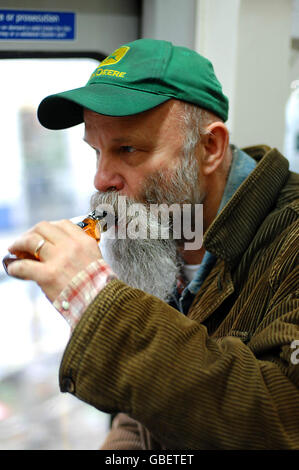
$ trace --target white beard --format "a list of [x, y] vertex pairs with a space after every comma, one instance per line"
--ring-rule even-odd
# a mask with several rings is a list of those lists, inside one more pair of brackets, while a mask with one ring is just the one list
[[159, 298], [164, 301], [167, 301], [174, 287], [177, 275], [180, 269], [180, 264], [177, 254], [177, 247], [174, 240], [128, 239], [114, 239], [108, 238], [107, 233], [103, 232], [101, 238], [100, 247], [103, 258], [110, 266], [118, 278], [130, 286], [140, 289]]

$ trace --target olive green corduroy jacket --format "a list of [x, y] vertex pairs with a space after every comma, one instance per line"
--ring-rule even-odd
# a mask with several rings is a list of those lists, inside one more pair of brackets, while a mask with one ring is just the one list
[[261, 146], [244, 150], [260, 162], [211, 225], [205, 235], [204, 244], [207, 250], [217, 256], [217, 261], [195, 298], [186, 316], [153, 296], [132, 288], [117, 280], [110, 282], [87, 309], [73, 333], [64, 354], [60, 368], [60, 387], [99, 409], [108, 412], [121, 412], [104, 448], [135, 449], [139, 448], [192, 449], [299, 449], [299, 312], [298, 251], [299, 175], [288, 172], [288, 161], [275, 149]]

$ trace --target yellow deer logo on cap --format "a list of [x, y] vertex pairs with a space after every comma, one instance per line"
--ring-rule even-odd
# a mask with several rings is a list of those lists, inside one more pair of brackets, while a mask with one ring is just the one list
[[122, 46], [124, 47], [121, 47], [116, 50], [101, 62], [98, 67], [100, 67], [108, 65], [113, 65], [120, 61], [123, 58], [130, 48], [131, 47], [126, 46]]

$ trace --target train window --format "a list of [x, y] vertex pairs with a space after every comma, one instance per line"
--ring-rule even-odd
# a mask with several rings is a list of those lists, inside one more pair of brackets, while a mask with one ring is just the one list
[[[0, 145], [0, 170], [1, 178], [0, 201], [0, 256], [4, 256], [10, 243], [21, 233], [40, 220], [54, 220], [85, 215], [89, 209], [89, 200], [93, 190], [93, 179], [95, 164], [93, 152], [83, 142], [83, 125], [61, 131], [51, 131], [43, 128], [35, 117], [38, 103], [49, 94], [84, 85], [98, 62], [92, 59], [2, 59], [0, 63], [1, 88], [0, 93], [1, 106], [0, 121], [1, 134]], [[0, 277], [1, 315], [0, 342], [0, 450], [42, 449], [95, 449], [99, 447], [108, 429], [109, 415], [98, 411], [68, 394], [61, 394], [58, 385], [58, 371], [61, 357], [69, 337], [69, 328], [66, 322], [54, 309], [35, 284], [30, 281], [22, 281], [7, 277], [1, 265]]]

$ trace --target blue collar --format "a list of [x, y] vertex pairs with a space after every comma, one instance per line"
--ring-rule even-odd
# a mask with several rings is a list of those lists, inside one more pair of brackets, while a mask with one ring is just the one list
[[[217, 214], [217, 216], [230, 199], [241, 184], [249, 175], [256, 165], [255, 160], [238, 148], [232, 145], [231, 147], [233, 153], [231, 166], [227, 182]], [[200, 266], [194, 278], [186, 287], [182, 293], [180, 300], [179, 298], [180, 309], [183, 313], [187, 311], [195, 295], [196, 295], [208, 274], [216, 261], [216, 257], [211, 252], [206, 251]]]

